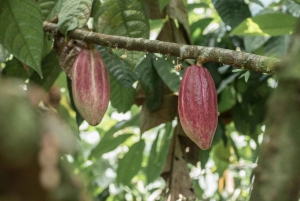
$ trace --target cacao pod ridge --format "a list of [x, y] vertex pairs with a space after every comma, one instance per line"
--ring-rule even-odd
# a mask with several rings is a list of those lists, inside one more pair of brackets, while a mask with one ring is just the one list
[[214, 82], [208, 70], [201, 66], [196, 65], [192, 65], [186, 69], [182, 80], [180, 86], [178, 101], [178, 109], [180, 121], [183, 129], [189, 138], [197, 144], [201, 149], [205, 150], [210, 148], [216, 129], [218, 121], [217, 95], [215, 87]]
[[72, 89], [73, 97], [75, 105], [79, 112], [82, 116], [89, 124], [94, 126], [100, 123], [107, 109], [109, 101], [110, 94], [109, 77], [107, 68], [101, 55], [97, 50], [82, 49], [78, 55], [73, 65], [72, 70]]

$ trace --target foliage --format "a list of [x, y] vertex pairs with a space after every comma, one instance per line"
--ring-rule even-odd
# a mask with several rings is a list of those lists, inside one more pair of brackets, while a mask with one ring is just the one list
[[[72, 103], [70, 80], [61, 69], [53, 41], [58, 35], [46, 35], [43, 30], [43, 20], [49, 20], [58, 15], [58, 28], [65, 37], [70, 30], [88, 27], [96, 32], [120, 36], [166, 40], [173, 42], [230, 49], [266, 56], [281, 58], [287, 53], [289, 43], [299, 12], [300, 5], [298, 1], [267, 1], [252, 0], [247, 3], [243, 0], [195, 0], [191, 1], [171, 0], [145, 1], [139, 0], [82, 0], [78, 1], [46, 0], [31, 1], [0, 0], [0, 59], [1, 65], [0, 70], [2, 78], [17, 78], [26, 86], [34, 83], [44, 89], [50, 99], [45, 100], [45, 96], [38, 97], [38, 102], [43, 102], [44, 107], [52, 108], [71, 129], [76, 137], [78, 146], [77, 152], [65, 156], [65, 161], [72, 165], [74, 174], [81, 174], [85, 182], [85, 189], [97, 200], [161, 200], [171, 192], [188, 196], [170, 184], [176, 157], [172, 152], [181, 151], [185, 157], [181, 161], [187, 168], [177, 169], [192, 178], [182, 177], [181, 185], [190, 186], [198, 200], [248, 200], [251, 187], [251, 173], [256, 164], [265, 127], [264, 118], [266, 111], [266, 102], [270, 94], [277, 84], [276, 77], [251, 71], [245, 71], [242, 66], [238, 69], [234, 69], [230, 66], [217, 63], [205, 63], [204, 65], [210, 72], [214, 80], [218, 95], [219, 121], [212, 148], [205, 151], [199, 150], [179, 130], [180, 124], [177, 115], [177, 94], [184, 70], [178, 72], [173, 69], [175, 64], [182, 62], [184, 69], [195, 61], [180, 61], [167, 55], [152, 54], [145, 52], [135, 52], [119, 50], [115, 46], [106, 48], [95, 44], [96, 49], [101, 53], [109, 70], [111, 91], [110, 106], [100, 125], [91, 128], [84, 121]], [[51, 102], [56, 96], [51, 91], [54, 86], [59, 87], [60, 105], [55, 108]], [[126, 55], [126, 59], [122, 59], [120, 55]], [[176, 145], [178, 137], [180, 146]]]

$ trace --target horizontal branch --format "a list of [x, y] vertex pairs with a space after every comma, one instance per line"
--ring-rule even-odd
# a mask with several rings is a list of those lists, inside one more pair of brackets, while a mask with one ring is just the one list
[[[214, 62], [225, 64], [238, 68], [251, 70], [256, 71], [262, 73], [266, 73], [270, 74], [274, 72], [274, 64], [279, 61], [276, 59], [243, 52], [225, 49], [213, 47], [209, 47], [190, 45], [186, 45], [155, 40], [149, 40], [141, 38], [132, 38], [119, 36], [107, 35], [84, 30], [80, 29], [76, 29], [69, 32], [68, 37], [74, 39], [85, 40], [86, 42], [93, 43], [107, 47], [120, 48], [128, 50], [137, 51], [142, 51], [152, 53], [159, 53], [165, 55], [174, 56], [178, 57], [182, 60], [187, 59], [196, 59], [199, 63]], [[47, 32], [58, 32], [57, 25], [53, 23], [48, 22], [44, 22], [44, 30]]]

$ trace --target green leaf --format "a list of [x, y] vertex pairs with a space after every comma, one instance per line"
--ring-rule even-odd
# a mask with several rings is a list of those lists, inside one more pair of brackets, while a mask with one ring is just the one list
[[244, 0], [213, 0], [212, 3], [213, 3], [215, 8], [219, 14], [225, 24], [229, 25], [232, 29], [234, 28], [238, 25], [244, 20], [249, 17], [251, 17], [251, 15], [248, 4], [246, 4]]
[[235, 35], [260, 36], [276, 36], [288, 34], [291, 34], [294, 30], [297, 20], [297, 18], [292, 16], [288, 14], [278, 13], [267, 13], [269, 14], [260, 15], [250, 18], [248, 18], [245, 20], [234, 29], [231, 33]]
[[175, 70], [174, 69], [174, 65], [176, 65], [172, 63], [172, 59], [168, 58], [170, 59], [165, 60], [164, 58], [160, 58], [157, 60], [153, 58], [153, 64], [157, 72], [161, 78], [164, 82], [172, 91], [177, 92], [179, 91], [180, 81], [181, 76], [182, 78], [183, 72], [183, 71], [178, 72]]
[[153, 111], [157, 110], [160, 106], [162, 101], [163, 93], [163, 83], [158, 74], [155, 68], [154, 68], [152, 60], [153, 54], [148, 54], [146, 58], [141, 61], [136, 68], [136, 71], [139, 77], [139, 83], [140, 81], [142, 87], [146, 93], [146, 104], [149, 111]]
[[3, 75], [6, 77], [12, 77], [22, 79], [24, 81], [29, 77], [30, 73], [30, 71], [25, 69], [21, 62], [18, 59], [14, 58], [11, 60], [6, 62], [6, 66], [5, 67], [1, 73]]
[[90, 16], [93, 0], [75, 0], [77, 1], [71, 0], [68, 0], [64, 1], [62, 6], [61, 11], [58, 16], [58, 30], [66, 36], [68, 31], [83, 27], [87, 22]]
[[263, 45], [264, 44], [270, 39], [270, 36], [244, 36], [244, 42], [245, 48], [247, 52], [253, 52]]
[[43, 36], [44, 36], [42, 20], [42, 15], [38, 5], [31, 0], [0, 0], [0, 28], [0, 43], [11, 53], [20, 60], [38, 72], [42, 78], [41, 63], [43, 47]]
[[239, 79], [243, 77], [245, 78], [245, 82], [247, 82], [250, 76], [250, 72], [248, 71], [246, 71], [246, 72], [242, 74], [239, 78]]
[[120, 85], [126, 88], [131, 88], [134, 82], [137, 81], [137, 76], [133, 71], [127, 64], [124, 60], [119, 58], [114, 55], [109, 55], [105, 48], [101, 46], [97, 46], [97, 48], [101, 54], [108, 69], [110, 73]]
[[220, 100], [218, 102], [218, 109], [219, 113], [221, 113], [231, 108], [235, 105], [236, 100], [235, 99], [234, 93], [232, 87], [226, 86], [222, 91], [220, 95]]
[[264, 4], [259, 0], [251, 0], [249, 1], [257, 4], [263, 7], [264, 7]]
[[112, 135], [118, 131], [128, 127], [138, 127], [139, 125], [139, 123], [140, 115], [138, 114], [132, 117], [132, 118], [128, 120], [124, 120], [119, 122], [112, 127], [106, 132], [105, 131], [105, 135]]
[[44, 20], [49, 20], [55, 17], [59, 12], [62, 6], [63, 1], [61, 0], [39, 0], [38, 3], [40, 7], [43, 17]]
[[78, 127], [79, 129], [79, 127], [84, 120], [83, 118], [77, 109], [74, 102], [72, 91], [72, 83], [71, 79], [67, 76], [65, 76], [67, 80], [67, 84], [70, 100], [71, 106], [74, 111], [75, 111], [76, 115], [76, 122]]
[[170, 0], [160, 0], [158, 1], [160, 10], [161, 11], [169, 4]]
[[[197, 37], [195, 35], [195, 32], [196, 32], [199, 38], [199, 34], [203, 34], [202, 33], [206, 27], [210, 24], [213, 19], [214, 18], [203, 18], [201, 19], [196, 22], [195, 22], [192, 24], [190, 29], [192, 30], [190, 32], [193, 37]], [[197, 32], [196, 31], [199, 30], [199, 33]]]
[[33, 73], [30, 78], [30, 81], [34, 82], [34, 83], [39, 85], [45, 89], [47, 91], [49, 90], [61, 72], [62, 70], [59, 64], [56, 52], [54, 51], [56, 50], [52, 50], [42, 61], [42, 72], [44, 76], [44, 77], [42, 80], [37, 73]]
[[136, 93], [134, 88], [133, 87], [127, 88], [124, 87], [118, 83], [114, 77], [109, 72], [110, 82], [110, 97], [111, 105], [115, 108], [116, 108], [118, 112], [120, 112], [124, 113], [130, 110], [130, 109], [134, 102], [135, 96]]
[[172, 122], [170, 122], [166, 124], [164, 128], [158, 131], [157, 136], [155, 140], [152, 145], [149, 158], [148, 163], [145, 169], [145, 172], [148, 184], [153, 182], [161, 173], [163, 169], [169, 148], [173, 133]]
[[[96, 31], [100, 33], [114, 35], [130, 37], [135, 38], [149, 38], [150, 32], [150, 27], [148, 18], [146, 14], [141, 0], [132, 0], [128, 1], [120, 0], [104, 0], [106, 1], [101, 1], [101, 5], [94, 14], [94, 27]], [[130, 52], [122, 50], [114, 50], [114, 54], [116, 54], [118, 58], [126, 54], [127, 58], [124, 60], [133, 70], [143, 55], [143, 52], [130, 51]]]
[[121, 144], [127, 140], [128, 138], [132, 136], [132, 134], [125, 134], [119, 135], [116, 137], [108, 133], [106, 133], [97, 146], [93, 149], [91, 153], [91, 157], [99, 158], [100, 157], [105, 153], [109, 152], [115, 149]]
[[136, 175], [141, 168], [141, 165], [143, 157], [143, 151], [145, 146], [145, 142], [144, 140], [140, 140], [140, 141], [136, 143], [130, 147], [128, 152], [125, 154], [123, 158], [119, 160], [117, 171], [117, 176], [116, 180], [118, 184], [122, 184], [125, 185], [130, 186], [131, 179]]
[[6, 60], [10, 55], [10, 53], [5, 49], [3, 45], [0, 44], [0, 63], [7, 61]]
[[131, 37], [136, 38], [149, 38], [150, 30], [149, 26], [149, 22], [144, 10], [142, 2], [139, 0], [124, 1], [122, 0], [107, 0], [103, 1], [99, 10], [95, 13], [94, 18], [94, 26], [97, 32], [108, 34]]
[[193, 9], [198, 8], [210, 8], [209, 4], [201, 2], [202, 3], [187, 4], [187, 6], [186, 7], [188, 12], [191, 12]]
[[213, 148], [213, 159], [215, 163], [217, 168], [217, 172], [218, 172], [220, 176], [224, 174], [222, 173], [228, 168], [230, 155], [230, 148], [227, 144], [227, 146], [224, 145], [223, 141], [219, 141]]
[[290, 47], [290, 38], [292, 38], [288, 35], [284, 35], [286, 36], [282, 36], [272, 37], [264, 44], [263, 49], [263, 54], [266, 56], [278, 58], [282, 58], [287, 52], [289, 47]]

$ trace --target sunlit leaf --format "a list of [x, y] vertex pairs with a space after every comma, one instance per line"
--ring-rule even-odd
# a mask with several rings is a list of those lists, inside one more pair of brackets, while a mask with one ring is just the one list
[[148, 163], [146, 167], [145, 172], [148, 184], [152, 182], [160, 175], [164, 165], [168, 151], [172, 137], [173, 131], [172, 124], [171, 122], [166, 124], [164, 128], [158, 131], [156, 138], [153, 143], [151, 148], [150, 155], [148, 161]]
[[117, 174], [117, 178], [116, 180], [118, 184], [122, 184], [125, 185], [130, 186], [131, 179], [136, 175], [141, 168], [141, 165], [143, 157], [143, 151], [145, 146], [145, 142], [144, 140], [140, 140], [140, 141], [136, 143], [130, 147], [128, 152], [125, 154], [123, 158], [119, 160], [118, 167], [116, 172]]
[[93, 149], [91, 153], [91, 157], [99, 158], [100, 157], [105, 153], [109, 152], [115, 149], [121, 144], [127, 140], [128, 138], [132, 136], [132, 134], [125, 134], [119, 135], [116, 137], [108, 133], [104, 135], [104, 136], [100, 141], [98, 145]]
[[297, 18], [292, 16], [288, 14], [278, 13], [267, 13], [269, 14], [260, 15], [250, 18], [248, 18], [236, 27], [231, 33], [235, 35], [259, 36], [276, 36], [288, 34], [291, 34], [294, 30], [297, 20]]

